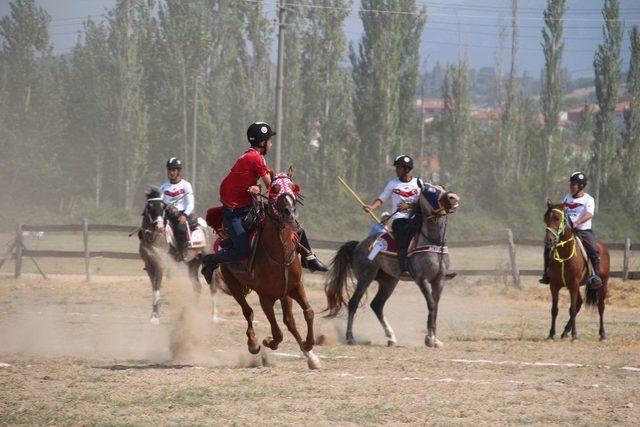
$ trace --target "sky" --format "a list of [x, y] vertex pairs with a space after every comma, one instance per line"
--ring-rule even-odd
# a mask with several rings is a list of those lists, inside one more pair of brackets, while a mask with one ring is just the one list
[[[455, 62], [466, 51], [470, 67], [475, 68], [494, 65], [498, 47], [499, 22], [506, 26], [504, 61], [506, 69], [510, 60], [510, 0], [417, 0], [418, 4], [426, 6], [428, 16], [421, 44], [421, 64], [430, 68], [438, 62], [443, 64]], [[592, 62], [595, 50], [602, 37], [602, 19], [601, 14], [602, 0], [567, 0], [568, 6], [565, 16], [565, 49], [563, 64], [571, 73], [572, 77], [587, 77], [593, 74]], [[38, 4], [48, 11], [52, 18], [50, 32], [55, 51], [61, 53], [68, 53], [74, 45], [83, 20], [88, 16], [99, 20], [106, 9], [113, 7], [117, 0], [37, 0]], [[546, 0], [518, 0], [519, 44], [516, 64], [519, 73], [525, 71], [537, 78], [540, 74], [544, 59], [540, 45], [543, 22], [542, 12], [546, 4]], [[621, 0], [621, 17], [625, 22], [625, 35], [622, 52], [623, 69], [627, 68], [629, 53], [628, 31], [633, 24], [640, 24], [640, 0]], [[345, 21], [345, 31], [350, 41], [357, 44], [363, 32], [358, 12], [360, 0], [354, 0], [353, 10]], [[272, 21], [275, 17], [277, 0], [264, 0], [266, 16]], [[0, 0], [0, 16], [9, 12], [8, 0]], [[296, 3], [300, 0], [286, 0], [287, 3]], [[256, 0], [234, 0], [239, 2]]]

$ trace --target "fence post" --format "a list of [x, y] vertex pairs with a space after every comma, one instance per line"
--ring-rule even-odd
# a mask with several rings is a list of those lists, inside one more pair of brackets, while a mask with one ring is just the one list
[[513, 283], [517, 288], [522, 289], [522, 286], [520, 278], [519, 270], [517, 266], [516, 250], [514, 242], [512, 230], [510, 229], [506, 229], [507, 235], [508, 247], [509, 251], [510, 259], [511, 270], [513, 278]]
[[623, 281], [627, 281], [629, 276], [629, 262], [630, 256], [631, 242], [629, 237], [626, 237], [625, 242], [624, 254], [623, 261], [623, 266], [622, 279]]
[[18, 224], [16, 229], [15, 248], [15, 264], [14, 277], [17, 278], [21, 277], [22, 263], [23, 239], [22, 224]]
[[84, 255], [85, 269], [86, 279], [89, 283], [91, 279], [90, 258], [90, 254], [88, 241], [89, 237], [88, 222], [86, 218], [83, 218], [83, 233]]

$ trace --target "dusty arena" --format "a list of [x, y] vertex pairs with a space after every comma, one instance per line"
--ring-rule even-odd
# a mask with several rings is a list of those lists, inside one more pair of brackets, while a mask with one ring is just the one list
[[[321, 370], [310, 371], [288, 333], [280, 350], [250, 357], [245, 346], [245, 322], [237, 305], [228, 295], [219, 297], [221, 323], [211, 323], [211, 299], [206, 288], [197, 303], [184, 275], [177, 269], [164, 285], [162, 323], [156, 327], [149, 322], [151, 296], [148, 280], [142, 276], [98, 276], [88, 285], [80, 275], [53, 275], [48, 281], [29, 273], [17, 280], [4, 275], [0, 280], [0, 424], [60, 425], [203, 424], [444, 424], [522, 424], [637, 425], [640, 414], [640, 290], [636, 282], [612, 281], [606, 316], [608, 341], [597, 341], [597, 314], [584, 311], [578, 317], [579, 341], [545, 341], [549, 325], [548, 290], [529, 277], [522, 292], [509, 287], [505, 278], [457, 278], [448, 282], [439, 313], [439, 336], [446, 346], [437, 350], [424, 347], [426, 306], [415, 285], [403, 283], [388, 303], [386, 316], [397, 332], [398, 346], [389, 348], [379, 324], [368, 307], [359, 312], [354, 331], [361, 345], [348, 346], [343, 343], [344, 319], [324, 320], [320, 313], [325, 304], [321, 275], [306, 276], [307, 289], [316, 312]], [[249, 300], [255, 309], [257, 331], [261, 339], [270, 332], [253, 293]], [[566, 321], [567, 296], [563, 293], [560, 322]]]

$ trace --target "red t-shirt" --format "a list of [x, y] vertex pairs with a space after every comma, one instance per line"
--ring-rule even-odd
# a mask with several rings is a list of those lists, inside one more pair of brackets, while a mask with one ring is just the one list
[[239, 158], [231, 169], [229, 173], [222, 182], [220, 186], [220, 199], [224, 206], [234, 208], [250, 206], [252, 199], [247, 190], [250, 187], [257, 184], [259, 178], [269, 172], [264, 158], [259, 152], [252, 148], [248, 150]]

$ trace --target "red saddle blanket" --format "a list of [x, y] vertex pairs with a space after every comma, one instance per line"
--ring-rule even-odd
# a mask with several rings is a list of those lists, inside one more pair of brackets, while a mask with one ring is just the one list
[[[397, 257], [397, 242], [391, 233], [382, 233], [377, 236], [376, 240], [373, 241], [369, 248], [371, 252], [376, 244], [380, 246], [379, 252], [389, 256]], [[448, 253], [448, 249], [446, 246], [430, 245], [423, 245], [417, 248], [417, 236], [414, 236], [409, 245], [408, 255], [410, 256], [416, 253], [423, 252], [444, 253]]]

